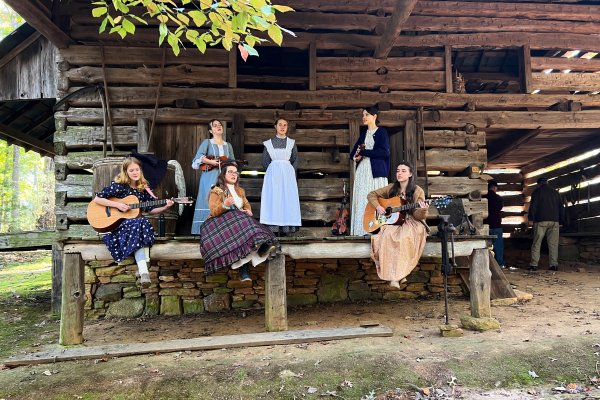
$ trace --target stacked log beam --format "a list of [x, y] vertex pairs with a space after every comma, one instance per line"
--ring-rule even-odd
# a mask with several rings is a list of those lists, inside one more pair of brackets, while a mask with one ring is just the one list
[[[519, 194], [513, 195], [506, 195], [499, 193], [503, 196], [504, 208], [502, 211], [503, 225], [502, 223], [503, 232], [508, 233], [514, 232], [517, 228], [522, 229], [527, 220], [526, 211], [524, 205], [523, 195]], [[523, 177], [521, 173], [497, 173], [492, 175], [492, 177], [498, 184], [498, 192], [523, 192], [524, 185], [523, 181]], [[508, 206], [512, 208], [512, 210], [507, 210]]]

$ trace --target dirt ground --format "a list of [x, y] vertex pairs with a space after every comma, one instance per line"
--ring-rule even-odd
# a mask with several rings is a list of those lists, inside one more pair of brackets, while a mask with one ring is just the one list
[[[543, 270], [530, 274], [524, 270], [506, 271], [506, 276], [515, 288], [534, 295], [532, 300], [507, 306], [494, 306], [491, 313], [501, 324], [501, 329], [482, 333], [466, 331], [462, 338], [441, 338], [439, 327], [444, 321], [444, 302], [442, 298], [413, 301], [321, 305], [288, 310], [289, 330], [357, 326], [363, 321], [375, 321], [393, 329], [394, 337], [344, 340], [308, 344], [148, 355], [115, 359], [62, 363], [49, 366], [24, 367], [0, 372], [0, 399], [36, 398], [42, 394], [48, 398], [107, 398], [290, 399], [295, 398], [398, 399], [545, 399], [549, 398], [600, 399], [600, 266], [565, 266], [558, 273]], [[264, 332], [264, 313], [261, 309], [220, 314], [204, 314], [188, 317], [150, 317], [131, 320], [86, 321], [84, 330], [85, 346], [117, 343], [142, 342], [260, 332]], [[449, 322], [460, 325], [460, 316], [469, 314], [469, 298], [450, 298]], [[552, 389], [570, 384], [576, 394], [566, 394]], [[68, 378], [73, 374], [85, 378], [81, 381]], [[177, 389], [166, 389], [178, 381]], [[102, 378], [102, 390], [95, 384]]]
[[[513, 288], [532, 294], [534, 298], [530, 301], [507, 306], [497, 306], [492, 309], [493, 317], [501, 321], [502, 327], [499, 331], [485, 334], [509, 342], [518, 342], [530, 338], [571, 336], [591, 334], [600, 335], [600, 267], [591, 267], [580, 273], [574, 269], [556, 272], [542, 270], [531, 274], [524, 270], [504, 271]], [[290, 330], [357, 326], [364, 321], [373, 321], [392, 328], [397, 336], [416, 338], [438, 336], [439, 325], [444, 322], [444, 302], [441, 298], [436, 300], [423, 300], [398, 302], [342, 303], [290, 309], [288, 315]], [[86, 321], [84, 331], [87, 345], [189, 338], [200, 336], [215, 336], [262, 332], [264, 328], [264, 310], [247, 310], [222, 314], [204, 314], [187, 317], [150, 317], [133, 320], [112, 320]], [[467, 297], [449, 298], [449, 319], [451, 324], [460, 324], [460, 316], [469, 314], [469, 302]], [[466, 336], [480, 334], [467, 332]]]

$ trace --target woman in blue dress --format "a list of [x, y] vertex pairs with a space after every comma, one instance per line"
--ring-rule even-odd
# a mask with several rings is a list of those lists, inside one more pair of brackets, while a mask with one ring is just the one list
[[390, 165], [390, 148], [387, 129], [377, 126], [379, 110], [375, 107], [363, 109], [362, 122], [368, 128], [361, 133], [348, 156], [355, 161], [355, 175], [353, 188], [352, 203], [351, 235], [363, 236], [367, 234], [363, 227], [364, 210], [368, 202], [367, 195], [371, 192], [387, 185]]
[[223, 125], [219, 120], [214, 119], [209, 122], [209, 131], [212, 135], [212, 139], [205, 139], [201, 144], [192, 162], [192, 169], [202, 169], [200, 177], [198, 192], [191, 230], [192, 235], [199, 235], [202, 223], [210, 216], [210, 211], [208, 203], [208, 199], [211, 188], [216, 182], [221, 170], [221, 164], [219, 157], [225, 156], [228, 159], [235, 159], [233, 149], [230, 143], [224, 141], [223, 136]]
[[[125, 219], [116, 229], [104, 235], [103, 239], [111, 255], [116, 262], [120, 262], [132, 254], [134, 254], [142, 287], [148, 287], [151, 283], [148, 271], [149, 253], [149, 248], [154, 242], [154, 230], [150, 222], [144, 217]], [[123, 161], [120, 172], [110, 184], [97, 194], [93, 201], [98, 204], [107, 207], [112, 207], [124, 212], [128, 211], [131, 207], [127, 204], [112, 200], [110, 198], [122, 199], [130, 195], [136, 196], [140, 202], [153, 201], [154, 197], [143, 174], [140, 161], [132, 157], [128, 157]], [[173, 201], [166, 200], [166, 206], [155, 208], [150, 207], [142, 210], [151, 214], [162, 213], [173, 205]]]

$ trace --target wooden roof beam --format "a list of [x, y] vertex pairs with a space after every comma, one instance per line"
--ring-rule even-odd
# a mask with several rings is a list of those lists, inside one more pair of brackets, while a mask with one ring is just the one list
[[54, 23], [50, 17], [43, 11], [47, 8], [37, 0], [31, 0], [27, 1], [19, 0], [4, 0], [8, 5], [31, 25], [43, 35], [58, 48], [65, 48], [74, 43], [72, 39]]
[[53, 145], [28, 136], [4, 124], [0, 124], [0, 135], [6, 137], [11, 142], [22, 147], [32, 150], [43, 155], [54, 156], [55, 154]]
[[402, 29], [403, 24], [407, 21], [418, 0], [398, 0], [395, 6], [390, 20], [386, 27], [386, 29], [379, 42], [374, 52], [374, 58], [387, 58], [394, 44]]
[[10, 51], [4, 57], [0, 58], [0, 68], [2, 68], [16, 57], [38, 39], [42, 35], [38, 32], [36, 32], [20, 43], [14, 48]]
[[516, 149], [522, 145], [530, 141], [539, 135], [542, 131], [539, 129], [535, 129], [524, 133], [519, 131], [509, 137], [503, 141], [505, 145], [500, 150], [493, 152], [490, 150], [488, 154], [488, 160], [491, 162], [496, 160], [500, 158], [506, 154]]
[[539, 169], [547, 167], [554, 164], [582, 154], [586, 152], [600, 147], [600, 137], [595, 139], [587, 140], [577, 143], [572, 146], [543, 157], [533, 160], [522, 168], [521, 173], [525, 175]]

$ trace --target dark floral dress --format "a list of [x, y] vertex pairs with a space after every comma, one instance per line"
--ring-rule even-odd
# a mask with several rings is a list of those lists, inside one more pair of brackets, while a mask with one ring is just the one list
[[[125, 220], [114, 230], [106, 234], [103, 239], [109, 251], [116, 262], [120, 262], [140, 248], [152, 246], [154, 242], [154, 230], [150, 222], [143, 217]], [[131, 188], [129, 185], [119, 184], [112, 181], [110, 185], [105, 188], [96, 195], [101, 198], [123, 198], [130, 195], [135, 195], [142, 202], [156, 200], [147, 192]], [[145, 212], [150, 211], [154, 206], [141, 210]]]

